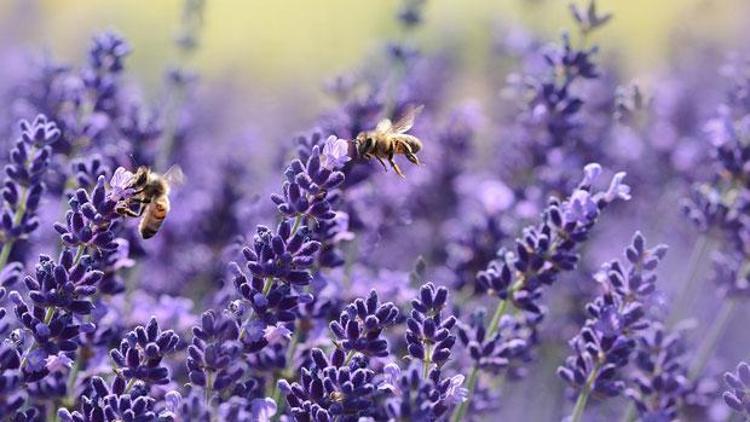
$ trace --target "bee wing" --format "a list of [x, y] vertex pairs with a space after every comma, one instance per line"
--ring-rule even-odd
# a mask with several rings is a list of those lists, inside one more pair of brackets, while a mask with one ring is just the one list
[[375, 129], [376, 132], [385, 133], [391, 132], [392, 130], [392, 124], [391, 120], [386, 118], [386, 119], [381, 120], [377, 125]]
[[404, 133], [412, 128], [416, 116], [422, 111], [423, 107], [421, 104], [420, 106], [414, 107], [409, 108], [403, 116], [393, 125], [392, 130], [395, 133]]
[[185, 182], [185, 176], [180, 166], [178, 165], [172, 165], [164, 174], [163, 176], [170, 185], [175, 187], [183, 185]]

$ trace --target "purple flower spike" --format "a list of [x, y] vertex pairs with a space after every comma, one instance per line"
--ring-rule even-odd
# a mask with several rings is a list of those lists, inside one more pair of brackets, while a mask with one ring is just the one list
[[330, 323], [329, 327], [334, 336], [340, 341], [340, 347], [347, 352], [358, 352], [364, 355], [384, 357], [388, 355], [388, 342], [382, 335], [384, 328], [394, 324], [399, 314], [398, 308], [391, 302], [381, 304], [376, 291], [372, 290], [367, 298], [358, 298], [344, 309], [338, 319]]
[[655, 289], [656, 278], [654, 271], [666, 252], [666, 246], [661, 245], [646, 250], [645, 240], [640, 233], [636, 233], [625, 254], [629, 264], [627, 269], [617, 260], [604, 265], [596, 280], [603, 284], [603, 293], [587, 305], [586, 309], [589, 316], [581, 330], [570, 342], [575, 354], [567, 358], [565, 365], [558, 368], [558, 375], [572, 387], [596, 392], [604, 396], [611, 397], [621, 394], [625, 389], [625, 381], [621, 373], [622, 369], [630, 360], [636, 349], [639, 333], [650, 328], [652, 323], [646, 316], [645, 307], [651, 302]]
[[26, 237], [35, 230], [39, 225], [36, 215], [42, 196], [46, 188], [43, 180], [50, 163], [52, 151], [51, 146], [59, 140], [61, 133], [56, 124], [50, 121], [43, 115], [38, 115], [32, 123], [22, 119], [20, 123], [21, 137], [16, 142], [10, 153], [10, 161], [5, 167], [6, 176], [3, 184], [2, 193], [4, 203], [2, 211], [0, 228], [4, 233], [4, 242], [12, 244], [16, 239]]
[[439, 368], [450, 358], [452, 348], [457, 338], [451, 332], [457, 321], [453, 315], [444, 319], [441, 315], [442, 310], [447, 304], [449, 290], [445, 287], [436, 287], [431, 283], [427, 283], [420, 288], [420, 296], [412, 301], [412, 311], [410, 316], [407, 320], [407, 329], [406, 336], [408, 353], [414, 358], [423, 361], [428, 370], [433, 363]]
[[168, 368], [162, 364], [164, 357], [175, 351], [179, 341], [179, 337], [172, 330], [162, 331], [156, 319], [152, 318], [146, 326], [138, 326], [133, 330], [126, 334], [119, 347], [110, 351], [110, 356], [115, 364], [120, 368], [119, 373], [125, 380], [138, 380], [148, 385], [162, 385], [170, 382]]
[[359, 415], [367, 415], [373, 404], [374, 395], [377, 390], [373, 382], [376, 374], [370, 369], [362, 366], [355, 360], [347, 362], [342, 350], [336, 349], [329, 358], [319, 349], [313, 349], [311, 353], [314, 364], [310, 369], [302, 367], [299, 382], [290, 383], [285, 380], [280, 380], [278, 386], [285, 396], [292, 415], [298, 420], [331, 421], [344, 416], [349, 419], [357, 420]]
[[[290, 218], [299, 216], [308, 218], [315, 221], [332, 219], [336, 216], [331, 204], [332, 191], [344, 182], [344, 173], [323, 167], [319, 146], [314, 146], [306, 164], [299, 160], [293, 161], [285, 172], [286, 180], [282, 186], [282, 194], [273, 194], [271, 198], [280, 212]], [[335, 148], [331, 154], [336, 154], [336, 161], [344, 160], [339, 154], [342, 150]], [[328, 165], [332, 162], [330, 154], [325, 160]]]
[[724, 375], [724, 380], [729, 390], [723, 393], [724, 402], [734, 411], [746, 417], [750, 416], [750, 365], [744, 362], [740, 362], [737, 366], [735, 373], [727, 372]]
[[300, 286], [309, 284], [312, 277], [308, 269], [314, 264], [316, 254], [320, 248], [320, 242], [308, 239], [306, 235], [307, 229], [302, 227], [292, 234], [292, 223], [288, 219], [279, 224], [275, 233], [265, 226], [258, 226], [253, 241], [252, 247], [245, 247], [242, 252], [247, 262], [246, 266], [253, 279], [270, 280], [277, 280], [286, 284]]

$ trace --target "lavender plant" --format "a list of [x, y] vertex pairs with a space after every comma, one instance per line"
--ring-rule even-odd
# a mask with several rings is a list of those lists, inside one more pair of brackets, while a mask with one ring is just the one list
[[740, 72], [735, 79], [735, 85], [716, 117], [706, 123], [705, 131], [712, 145], [713, 175], [710, 181], [695, 183], [690, 195], [683, 203], [683, 210], [705, 237], [717, 239], [720, 246], [713, 251], [713, 270], [712, 277], [722, 301], [718, 311], [708, 327], [689, 369], [688, 376], [698, 384], [702, 375], [737, 308], [738, 303], [742, 303], [746, 285], [747, 242], [745, 217], [747, 188], [745, 181], [747, 150], [746, 124], [748, 109], [743, 93], [749, 80]]
[[647, 317], [647, 308], [656, 289], [655, 283], [656, 278], [653, 272], [666, 253], [666, 246], [660, 245], [651, 249], [646, 249], [645, 240], [640, 233], [636, 233], [625, 254], [629, 263], [629, 268], [624, 268], [619, 261], [612, 261], [603, 268], [600, 281], [604, 286], [604, 293], [586, 306], [589, 316], [580, 332], [569, 342], [575, 353], [567, 358], [565, 365], [558, 369], [558, 375], [572, 386], [580, 390], [571, 420], [581, 421], [589, 395], [593, 393], [605, 397], [613, 397], [623, 393], [625, 386], [620, 370], [626, 366], [635, 350], [639, 333], [648, 328], [650, 323]]
[[32, 123], [25, 120], [20, 121], [21, 137], [16, 142], [14, 147], [10, 152], [10, 163], [6, 165], [5, 170], [6, 175], [3, 190], [4, 208], [2, 216], [3, 240], [3, 245], [0, 251], [0, 266], [5, 269], [16, 241], [25, 238], [39, 226], [39, 222], [35, 215], [45, 188], [43, 180], [50, 163], [51, 147], [59, 138], [61, 133], [54, 122], [49, 122], [44, 115], [38, 115]]
[[726, 404], [734, 411], [746, 416], [748, 411], [747, 399], [748, 391], [748, 384], [750, 384], [750, 367], [744, 362], [740, 362], [737, 367], [735, 372], [726, 372], [724, 375], [725, 384], [731, 389], [723, 393], [723, 398]]
[[[530, 226], [523, 231], [523, 238], [516, 239], [516, 253], [503, 250], [499, 251], [497, 260], [491, 262], [486, 271], [477, 274], [477, 283], [487, 294], [500, 300], [484, 335], [492, 341], [504, 341], [497, 335], [500, 321], [510, 306], [530, 315], [527, 321], [532, 327], [541, 322], [544, 312], [540, 300], [545, 287], [554, 283], [560, 272], [573, 270], [578, 260], [575, 250], [578, 244], [586, 240], [588, 233], [597, 221], [601, 210], [617, 199], [630, 199], [630, 188], [621, 182], [626, 174], [620, 172], [614, 176], [608, 190], [603, 192], [592, 192], [592, 185], [603, 169], [597, 164], [588, 164], [584, 171], [585, 175], [575, 192], [563, 202], [553, 197], [542, 215], [542, 222], [537, 226]], [[476, 387], [480, 371], [479, 360], [472, 367], [469, 377], [468, 386], [470, 396]], [[459, 421], [464, 417], [469, 405], [468, 400], [455, 411], [454, 420]]]
[[[740, 330], [724, 335], [742, 310], [748, 290], [748, 122], [750, 79], [740, 54], [718, 69], [724, 46], [682, 42], [665, 56], [661, 74], [629, 65], [610, 36], [625, 24], [591, 0], [571, 3], [572, 29], [550, 44], [545, 35], [514, 22], [501, 25], [487, 62], [477, 67], [475, 38], [444, 30], [439, 43], [425, 41], [441, 24], [440, 7], [423, 0], [403, 0], [390, 14], [394, 19], [376, 50], [328, 83], [325, 106], [294, 89], [268, 102], [230, 73], [198, 72], [218, 40], [201, 32], [216, 24], [211, 1], [185, 0], [161, 81], [140, 81], [141, 45], [113, 30], [94, 33], [80, 63], [59, 61], [50, 54], [19, 60], [18, 21], [47, 35], [52, 26], [33, 19], [33, 10], [1, 13], [0, 133], [7, 141], [0, 236], [0, 421], [414, 421], [559, 420], [569, 410], [565, 399], [576, 399], [570, 420], [716, 420], [732, 410], [747, 418], [750, 369], [743, 363], [723, 377], [728, 390], [721, 396], [716, 369], [741, 359], [748, 343]], [[418, 166], [404, 166], [404, 180], [363, 156], [356, 139], [387, 119], [395, 123], [419, 105], [424, 107], [408, 134], [422, 140]], [[139, 165], [161, 175], [174, 163], [185, 171], [187, 184], [171, 189], [163, 223], [152, 240], [140, 238], [137, 215], [144, 195], [135, 179]], [[610, 261], [596, 273], [592, 263], [608, 259], [634, 230], [623, 261]], [[408, 157], [402, 143], [372, 152], [399, 163]], [[673, 245], [668, 259], [665, 246], [648, 247], [638, 228]], [[711, 267], [716, 294], [699, 294], [698, 284]], [[560, 6], [531, 1], [525, 9]], [[698, 232], [677, 215], [680, 207]], [[657, 265], [664, 270], [657, 287]]]

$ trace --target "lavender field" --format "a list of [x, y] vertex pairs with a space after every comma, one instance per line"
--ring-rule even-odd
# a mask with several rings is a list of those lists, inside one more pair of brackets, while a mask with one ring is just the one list
[[[9, 1], [0, 7], [0, 159], [4, 168], [0, 217], [0, 421], [123, 422], [160, 421], [575, 421], [750, 421], [750, 309], [750, 53], [746, 39], [720, 24], [694, 13], [668, 30], [670, 42], [654, 47], [643, 41], [653, 30], [646, 10], [641, 10], [643, 34], [633, 34], [626, 47], [610, 40], [623, 34], [614, 1], [576, 0], [555, 17], [533, 25], [506, 17], [444, 29], [430, 10], [453, 10], [460, 20], [462, 5], [423, 0], [385, 1], [370, 23], [353, 21], [325, 29], [341, 46], [309, 41], [335, 72], [318, 79], [319, 62], [295, 68], [280, 58], [282, 46], [262, 39], [221, 38], [260, 46], [253, 65], [277, 76], [229, 69], [245, 51], [236, 46], [212, 53], [217, 40], [206, 35], [223, 24], [209, 17], [221, 0], [183, 0], [166, 31], [142, 17], [140, 30], [123, 30], [107, 22], [73, 28], [61, 4]], [[356, 25], [381, 25], [391, 29], [352, 59], [338, 61], [336, 49], [356, 43]], [[727, 1], [714, 12], [745, 29], [750, 17]], [[515, 0], [527, 15], [551, 5], [544, 0]], [[168, 32], [173, 39], [162, 46], [155, 35]], [[88, 30], [85, 42], [73, 43], [74, 34]], [[301, 45], [304, 32], [289, 35]], [[329, 15], [321, 1], [318, 15]]]

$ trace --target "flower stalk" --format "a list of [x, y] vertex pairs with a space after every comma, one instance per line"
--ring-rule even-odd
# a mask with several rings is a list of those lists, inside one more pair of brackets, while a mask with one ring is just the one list
[[581, 422], [583, 417], [584, 411], [593, 387], [593, 383], [594, 383], [601, 367], [601, 362], [598, 362], [589, 375], [584, 386], [580, 392], [572, 413], [571, 422]]

